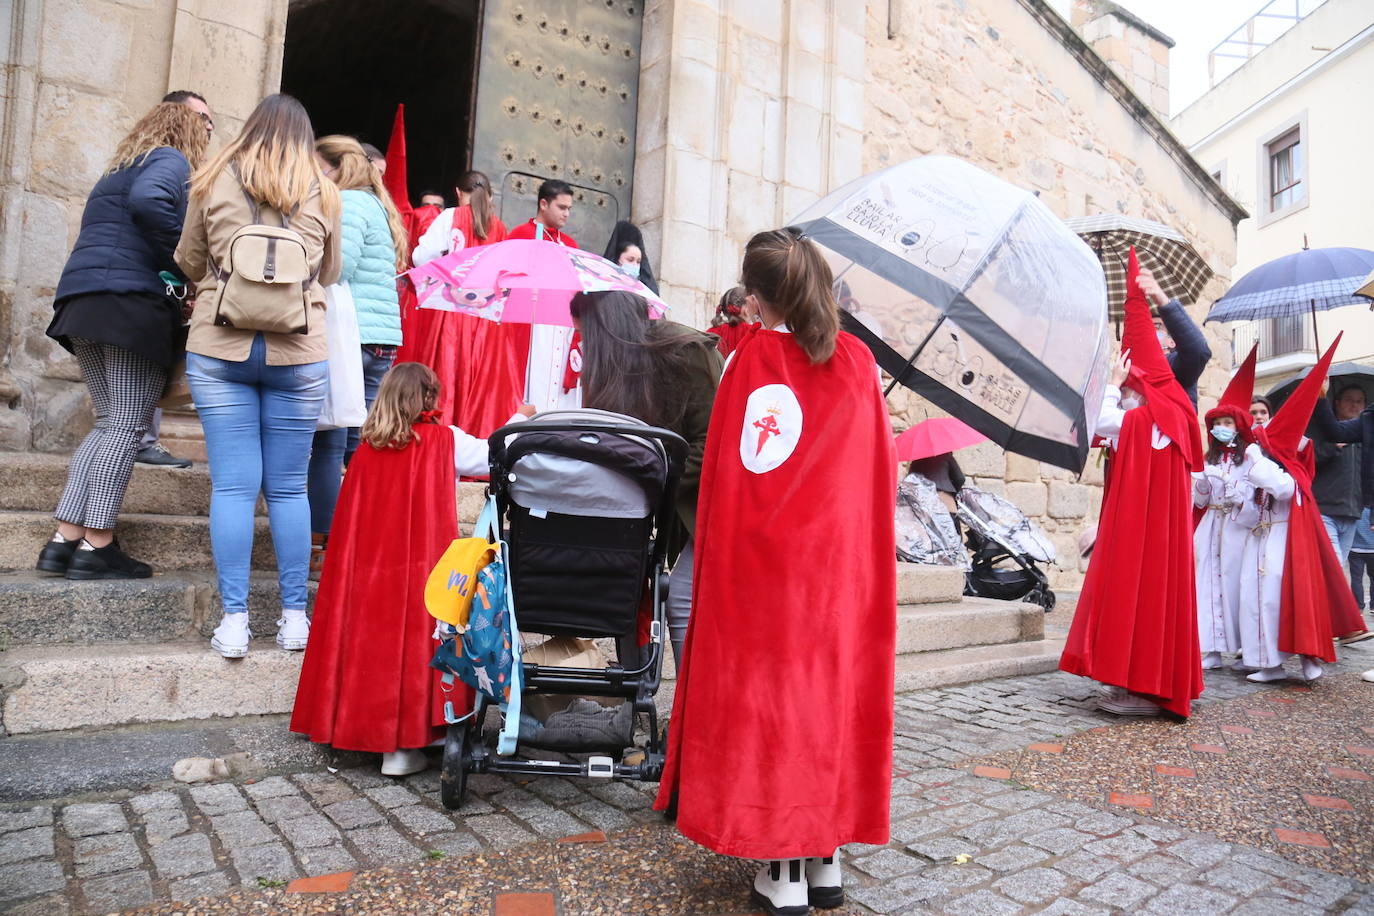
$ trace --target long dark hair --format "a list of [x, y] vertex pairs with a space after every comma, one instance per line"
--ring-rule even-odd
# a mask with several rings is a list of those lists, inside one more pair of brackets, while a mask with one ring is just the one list
[[840, 326], [839, 311], [834, 297], [832, 271], [816, 246], [802, 237], [797, 229], [790, 228], [759, 232], [746, 245], [740, 281], [747, 291], [755, 294], [776, 312], [813, 364], [825, 363], [833, 355]]
[[705, 335], [675, 333], [669, 323], [648, 318], [648, 303], [637, 295], [620, 291], [575, 294], [570, 304], [571, 315], [580, 323], [583, 342], [582, 379], [584, 406], [624, 414], [654, 425], [672, 429], [680, 424], [687, 409], [691, 370], [698, 350], [715, 346]]
[[469, 205], [472, 212], [472, 225], [474, 234], [479, 240], [485, 243], [493, 216], [492, 193], [488, 177], [480, 171], [472, 170], [462, 173], [456, 185], [459, 191], [470, 195]]

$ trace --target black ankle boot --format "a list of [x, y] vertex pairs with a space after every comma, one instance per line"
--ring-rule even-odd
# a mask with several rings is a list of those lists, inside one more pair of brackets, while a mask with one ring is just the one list
[[115, 538], [105, 547], [95, 548], [84, 540], [74, 553], [66, 571], [66, 578], [74, 580], [115, 579], [133, 579], [150, 577], [153, 571], [149, 565], [133, 559], [121, 550], [118, 542]]
[[61, 574], [65, 574], [81, 539], [67, 540], [59, 534], [55, 534], [52, 539], [41, 549], [35, 568], [40, 571]]

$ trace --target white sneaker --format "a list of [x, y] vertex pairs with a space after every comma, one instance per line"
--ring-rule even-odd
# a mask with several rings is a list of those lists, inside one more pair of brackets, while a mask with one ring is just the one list
[[428, 758], [422, 749], [400, 749], [396, 751], [382, 754], [381, 773], [388, 776], [404, 776], [423, 771], [429, 767]]
[[1315, 681], [1324, 675], [1324, 669], [1319, 659], [1309, 656], [1302, 656], [1301, 667], [1301, 671], [1303, 679], [1309, 682]]
[[1123, 688], [1113, 687], [1110, 693], [1106, 693], [1099, 699], [1098, 708], [1106, 712], [1124, 716], [1151, 716], [1158, 715], [1160, 711], [1159, 705], [1150, 700], [1132, 693]]
[[245, 612], [225, 613], [220, 624], [216, 628], [211, 639], [211, 648], [226, 658], [241, 658], [247, 655], [252, 634], [249, 627], [249, 615]]
[[1261, 669], [1247, 675], [1247, 680], [1253, 682], [1262, 683], [1278, 681], [1286, 679], [1288, 675], [1285, 669], [1280, 665]]
[[804, 916], [809, 912], [808, 887], [804, 872], [804, 861], [800, 859], [768, 861], [757, 874], [754, 881], [751, 895], [754, 902], [760, 904], [768, 916]]
[[844, 902], [844, 895], [842, 885], [842, 872], [839, 862], [839, 850], [830, 856], [823, 858], [807, 858], [805, 868], [808, 890], [808, 902], [813, 908], [830, 909], [840, 907]]
[[1224, 666], [1223, 658], [1221, 652], [1209, 652], [1202, 655], [1201, 667], [1205, 670], [1219, 669]]
[[277, 621], [278, 629], [276, 636], [276, 643], [281, 649], [289, 651], [298, 651], [306, 648], [310, 627], [310, 621], [305, 610], [284, 610], [282, 617]]
[[1360, 675], [1361, 679], [1367, 682], [1374, 682], [1374, 669], [1372, 669], [1364, 672]]

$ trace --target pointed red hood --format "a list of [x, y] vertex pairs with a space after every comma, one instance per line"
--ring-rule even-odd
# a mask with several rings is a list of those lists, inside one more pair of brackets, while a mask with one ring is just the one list
[[1253, 393], [1258, 346], [1257, 342], [1239, 367], [1221, 397], [1217, 405], [1206, 413], [1205, 418], [1208, 427], [1218, 417], [1231, 417], [1245, 441], [1254, 441], [1253, 425], [1249, 410]]
[[390, 195], [407, 229], [412, 234], [411, 247], [417, 242], [413, 227], [413, 209], [409, 200], [404, 115], [404, 103], [398, 103], [393, 122], [393, 126], [386, 150], [386, 169], [383, 179], [383, 184]]
[[[1255, 430], [1255, 438], [1266, 452], [1296, 478], [1300, 476], [1296, 469], [1301, 465], [1298, 456], [1299, 444], [1308, 426], [1335, 353], [1343, 335], [1342, 331], [1317, 363], [1266, 425]], [[1310, 488], [1310, 475], [1304, 473], [1305, 481]]]
[[1203, 456], [1195, 406], [1175, 378], [1157, 336], [1146, 298], [1138, 283], [1139, 265], [1133, 246], [1129, 254], [1126, 298], [1124, 306], [1125, 318], [1122, 345], [1124, 351], [1129, 351], [1132, 369], [1127, 385], [1140, 388], [1155, 425], [1178, 446], [1194, 471], [1202, 470]]

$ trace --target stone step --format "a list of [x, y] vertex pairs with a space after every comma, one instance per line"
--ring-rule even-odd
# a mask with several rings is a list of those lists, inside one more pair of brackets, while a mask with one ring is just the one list
[[962, 601], [923, 605], [899, 606], [897, 614], [897, 656], [972, 646], [980, 646], [1040, 640], [1044, 635], [1045, 614], [1038, 605], [1020, 602], [965, 597]]
[[897, 656], [894, 684], [898, 693], [966, 683], [995, 678], [1043, 673], [1056, 669], [1064, 646], [1063, 638], [1048, 638], [1023, 642], [955, 648]]
[[191, 407], [181, 410], [164, 412], [159, 432], [159, 441], [169, 451], [178, 457], [191, 459], [202, 467], [207, 463], [207, 457], [204, 436], [199, 417]]
[[963, 571], [950, 567], [899, 562], [897, 566], [897, 602], [898, 606], [960, 602], [965, 582]]
[[[0, 647], [125, 642], [145, 643], [208, 637], [219, 621], [221, 605], [215, 578], [210, 571], [175, 571], [159, 573], [150, 579], [75, 581], [31, 571], [0, 572]], [[279, 591], [274, 573], [256, 573], [250, 578], [249, 597], [250, 628], [257, 634], [274, 634], [280, 611]], [[309, 585], [312, 604], [317, 584], [312, 581]]]
[[44, 646], [14, 648], [0, 655], [0, 727], [9, 735], [93, 727], [282, 713], [292, 708], [303, 652], [282, 652], [270, 638], [255, 640], [247, 657], [228, 661], [212, 651], [204, 639], [155, 644], [106, 644], [52, 647]]

